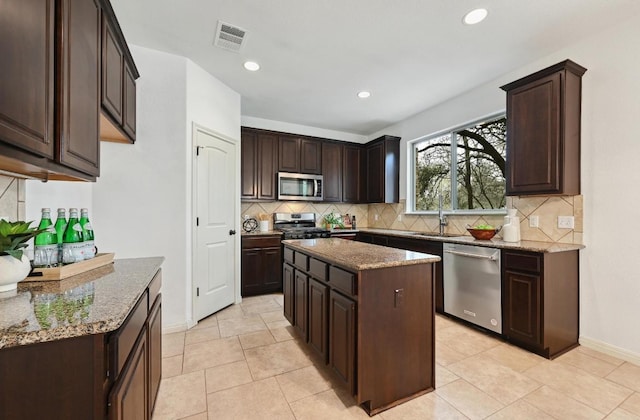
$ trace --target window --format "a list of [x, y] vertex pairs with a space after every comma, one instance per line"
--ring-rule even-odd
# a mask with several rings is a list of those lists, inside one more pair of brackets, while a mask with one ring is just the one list
[[412, 166], [412, 181], [409, 190], [413, 200], [409, 205], [409, 211], [421, 212], [438, 210], [440, 193], [443, 197], [443, 209], [462, 212], [477, 212], [488, 211], [505, 207], [506, 117], [502, 114], [448, 131], [416, 140], [410, 143], [410, 150]]

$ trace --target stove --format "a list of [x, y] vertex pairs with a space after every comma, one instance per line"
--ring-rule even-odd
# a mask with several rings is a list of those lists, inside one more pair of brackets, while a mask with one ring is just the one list
[[274, 213], [274, 222], [273, 224], [274, 230], [279, 230], [283, 232], [283, 239], [301, 239], [324, 238], [330, 237], [330, 230], [316, 227], [316, 217], [315, 213]]

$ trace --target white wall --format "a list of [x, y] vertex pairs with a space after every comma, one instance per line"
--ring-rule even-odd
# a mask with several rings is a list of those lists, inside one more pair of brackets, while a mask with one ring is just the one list
[[187, 255], [186, 204], [188, 200], [186, 161], [187, 151], [186, 134], [186, 72], [187, 62], [185, 58], [149, 49], [132, 46], [131, 50], [141, 75], [137, 82], [137, 141], [133, 144], [101, 143], [101, 175], [93, 189], [93, 216], [92, 221], [96, 234], [96, 241], [100, 249], [116, 252], [116, 258], [164, 256], [162, 293], [163, 297], [163, 328], [185, 326], [187, 310], [187, 298], [185, 294], [187, 278]]
[[[131, 258], [153, 256], [164, 256], [163, 273], [163, 330], [183, 329], [191, 323], [192, 309], [191, 285], [192, 173], [192, 121], [238, 141], [238, 192], [240, 171], [240, 95], [232, 90], [186, 58], [132, 45], [131, 50], [141, 75], [137, 82], [137, 139], [134, 145], [101, 142], [101, 174], [96, 183], [27, 181], [25, 210], [27, 219], [39, 222], [41, 207], [49, 207], [54, 211], [59, 207], [88, 207], [96, 236], [96, 243], [101, 252], [115, 252], [117, 258]], [[237, 206], [236, 220], [240, 220], [238, 203], [230, 203]], [[238, 258], [240, 244], [236, 246]]]
[[[637, 257], [640, 253], [640, 243], [630, 235], [631, 227], [637, 223], [637, 214], [640, 207], [640, 194], [637, 194], [640, 183], [640, 172], [636, 170], [640, 147], [636, 126], [640, 112], [640, 54], [628, 44], [640, 38], [640, 18], [636, 17], [613, 28], [530, 64], [479, 87], [370, 136], [371, 140], [382, 134], [401, 136], [401, 198], [406, 198], [406, 147], [407, 141], [505, 109], [505, 95], [499, 86], [568, 58], [589, 69], [583, 78], [582, 123], [582, 193], [584, 197], [584, 239], [586, 248], [580, 252], [580, 342], [640, 363], [640, 334], [637, 327], [637, 309], [640, 298]], [[629, 221], [625, 225], [624, 220], [633, 214]]]
[[101, 249], [115, 250], [117, 258], [151, 256], [160, 255], [166, 258], [163, 268], [163, 331], [182, 329], [192, 324], [192, 209], [192, 121], [240, 142], [240, 96], [186, 58], [132, 45], [131, 50], [141, 75], [137, 85], [137, 139], [134, 145], [102, 143], [101, 175], [93, 190], [94, 212], [93, 225], [100, 238]]
[[[187, 126], [186, 138], [190, 151], [187, 155], [187, 182], [185, 187], [189, 194], [186, 206], [189, 217], [185, 230], [187, 234], [187, 255], [189, 262], [187, 269], [187, 279], [192, 279], [192, 267], [193, 243], [192, 232], [194, 216], [193, 211], [193, 193], [192, 189], [193, 181], [193, 127], [194, 123], [225, 136], [236, 141], [236, 186], [237, 198], [236, 202], [222, 204], [234, 207], [234, 218], [237, 222], [236, 231], [240, 233], [240, 209], [239, 205], [240, 197], [240, 137], [240, 95], [222, 83], [203, 69], [187, 59], [187, 101], [186, 112]], [[235, 281], [236, 287], [236, 302], [241, 301], [240, 288], [240, 236], [236, 235], [235, 251], [236, 265]], [[191, 326], [195, 320], [191, 320], [193, 287], [191, 281], [187, 281], [186, 286], [188, 322]]]
[[366, 143], [368, 140], [367, 136], [332, 130], [284, 122], [247, 116], [242, 116], [242, 126], [297, 134], [352, 142], [359, 143]]
[[[79, 209], [84, 208], [88, 208], [89, 212], [89, 217], [93, 224], [92, 184], [85, 182], [54, 181], [44, 182], [37, 180], [26, 180], [25, 193], [25, 219], [29, 221], [35, 221], [34, 226], [39, 223], [41, 216], [41, 209], [47, 207], [51, 209], [51, 216], [54, 223], [57, 216], [57, 208], [65, 208], [67, 211], [66, 216], [69, 217], [69, 208], [74, 207]], [[96, 243], [100, 252], [103, 252], [98, 240]]]

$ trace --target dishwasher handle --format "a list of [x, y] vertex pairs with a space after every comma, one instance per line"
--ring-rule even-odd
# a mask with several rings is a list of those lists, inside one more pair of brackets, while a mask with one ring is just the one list
[[483, 255], [471, 253], [452, 250], [444, 250], [445, 253], [472, 258], [481, 259], [485, 259], [493, 261], [495, 261], [498, 259], [495, 253], [491, 255]]

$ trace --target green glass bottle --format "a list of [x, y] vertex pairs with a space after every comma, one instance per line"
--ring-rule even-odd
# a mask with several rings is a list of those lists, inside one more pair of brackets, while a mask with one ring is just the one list
[[79, 222], [82, 228], [82, 233], [84, 241], [84, 259], [86, 260], [95, 257], [94, 237], [94, 233], [88, 215], [88, 209], [82, 207], [80, 220]]
[[34, 240], [34, 267], [48, 267], [57, 265], [58, 261], [58, 240], [55, 228], [51, 220], [49, 208], [42, 208], [42, 217], [38, 229], [45, 229], [45, 231], [37, 235]]
[[64, 208], [58, 208], [57, 213], [57, 219], [55, 223], [55, 228], [57, 236], [58, 250], [58, 264], [62, 265], [63, 254], [62, 247], [63, 239], [63, 235], [65, 231], [67, 226], [66, 211]]
[[84, 261], [83, 251], [84, 243], [83, 245], [82, 228], [78, 219], [78, 210], [75, 208], [70, 208], [69, 211], [70, 215], [68, 224], [63, 235], [63, 264], [70, 264], [76, 262]]

